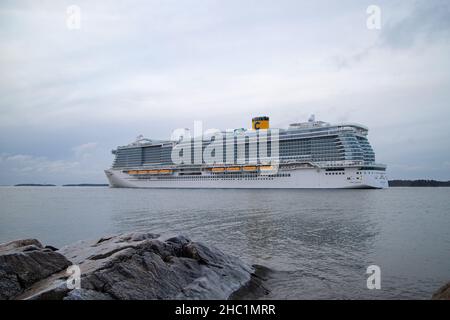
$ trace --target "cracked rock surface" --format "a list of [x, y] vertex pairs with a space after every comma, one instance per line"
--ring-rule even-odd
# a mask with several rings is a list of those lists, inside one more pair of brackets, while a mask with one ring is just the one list
[[[238, 258], [225, 254], [219, 250], [190, 240], [182, 236], [165, 239], [156, 234], [141, 232], [135, 232], [106, 237], [93, 241], [81, 241], [55, 251], [53, 247], [44, 248], [37, 240], [22, 240], [0, 245], [0, 299], [64, 299], [68, 300], [101, 299], [227, 299], [251, 281], [254, 268], [244, 263]], [[79, 265], [81, 273], [81, 289], [67, 289], [67, 279], [66, 268], [71, 265]]]
[[19, 240], [0, 245], [0, 299], [11, 299], [23, 292], [34, 284], [66, 268], [71, 265], [70, 261], [61, 254], [52, 250], [53, 249], [43, 247], [41, 243], [34, 239], [27, 239], [23, 240]]

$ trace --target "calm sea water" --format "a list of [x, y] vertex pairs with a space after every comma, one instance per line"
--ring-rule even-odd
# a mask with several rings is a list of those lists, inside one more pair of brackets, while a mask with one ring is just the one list
[[[386, 190], [160, 190], [65, 187], [0, 187], [0, 242], [23, 238], [37, 238], [45, 244], [60, 246], [82, 239], [96, 238], [107, 234], [135, 230], [145, 230], [162, 234], [184, 234], [195, 240], [216, 246], [226, 252], [240, 257], [248, 263], [264, 265], [277, 271], [268, 281], [267, 285], [271, 292], [267, 298], [288, 299], [350, 299], [407, 298], [428, 299], [436, 289], [450, 280], [450, 188], [393, 188]], [[368, 290], [366, 286], [366, 267], [374, 263], [381, 268], [381, 290]]]

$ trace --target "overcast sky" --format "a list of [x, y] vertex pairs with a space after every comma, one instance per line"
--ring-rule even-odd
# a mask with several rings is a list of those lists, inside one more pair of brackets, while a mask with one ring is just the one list
[[[450, 180], [450, 1], [363, 1], [277, 1], [251, 0], [193, 1], [9, 1], [1, 0], [0, 8], [0, 184], [106, 182], [103, 172], [113, 161], [111, 149], [130, 142], [139, 134], [152, 138], [169, 138], [173, 129], [193, 126], [194, 120], [203, 120], [205, 128], [230, 128], [249, 127], [252, 116], [269, 115], [272, 126], [285, 127], [291, 122], [306, 121], [310, 114], [316, 114], [316, 119], [331, 122], [356, 122], [369, 126], [369, 137], [379, 162], [388, 164], [389, 178], [421, 178]], [[368, 29], [366, 8], [374, 4], [381, 8], [381, 29]], [[67, 6], [75, 4], [81, 9], [81, 29], [70, 29], [67, 25]]]

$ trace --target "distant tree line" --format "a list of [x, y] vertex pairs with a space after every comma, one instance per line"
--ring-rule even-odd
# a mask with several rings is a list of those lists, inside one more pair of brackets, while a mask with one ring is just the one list
[[430, 180], [421, 179], [417, 180], [389, 180], [389, 186], [392, 187], [450, 187], [450, 181], [444, 181]]
[[[86, 183], [83, 183], [79, 184], [65, 184], [61, 186], [66, 187], [72, 187], [76, 186], [83, 187], [105, 187], [109, 185], [107, 184], [96, 184]], [[39, 187], [47, 187], [51, 186], [53, 187], [57, 185], [51, 184], [43, 184], [29, 183], [25, 183], [23, 184], [17, 184], [13, 186], [20, 187], [26, 186]]]

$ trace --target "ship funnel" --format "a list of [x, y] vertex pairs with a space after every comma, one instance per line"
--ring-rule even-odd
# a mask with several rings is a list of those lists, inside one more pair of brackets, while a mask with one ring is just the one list
[[261, 116], [259, 117], [254, 117], [252, 120], [252, 129], [254, 130], [265, 129], [269, 129], [269, 117], [265, 116]]

